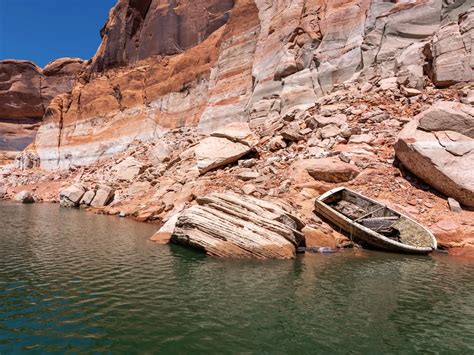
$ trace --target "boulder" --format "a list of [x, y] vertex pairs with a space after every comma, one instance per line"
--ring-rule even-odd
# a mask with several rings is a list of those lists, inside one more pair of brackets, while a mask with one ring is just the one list
[[153, 164], [158, 165], [165, 162], [169, 161], [171, 158], [173, 150], [171, 146], [168, 144], [164, 142], [158, 142], [150, 151], [150, 159]]
[[80, 202], [80, 205], [87, 205], [89, 206], [92, 202], [96, 194], [95, 190], [88, 190], [83, 196]]
[[200, 174], [204, 174], [209, 171], [237, 161], [241, 157], [251, 152], [252, 149], [247, 145], [237, 142], [233, 142], [226, 138], [214, 137], [204, 138], [196, 147], [195, 151], [198, 169]]
[[35, 203], [35, 199], [32, 194], [28, 191], [21, 191], [21, 192], [17, 194], [14, 198], [15, 201], [27, 204]]
[[349, 143], [358, 144], [368, 144], [372, 143], [375, 139], [375, 138], [372, 134], [368, 133], [369, 134], [352, 135], [349, 140]]
[[421, 113], [405, 126], [401, 132], [395, 145], [395, 151], [398, 158], [403, 165], [414, 174], [439, 191], [467, 206], [474, 207], [474, 147], [474, 120], [473, 109], [469, 106], [457, 103], [443, 102], [438, 102], [429, 109]]
[[278, 204], [257, 199], [249, 196], [221, 193], [213, 193], [197, 200], [198, 204], [184, 211], [178, 220], [170, 242], [198, 249], [211, 256], [222, 257], [271, 259], [272, 258], [289, 259], [295, 256], [296, 248], [305, 240], [301, 230], [305, 225], [295, 216]]
[[74, 184], [65, 189], [60, 192], [59, 197], [60, 201], [60, 205], [64, 207], [77, 207], [79, 204], [86, 191], [85, 187], [79, 184]]
[[96, 192], [95, 196], [92, 201], [90, 205], [94, 207], [100, 207], [105, 206], [111, 202], [114, 196], [114, 191], [111, 187], [104, 185], [99, 185]]
[[1, 186], [0, 184], [0, 199], [1, 199], [5, 198], [7, 194], [7, 190], [5, 186]]
[[236, 122], [225, 126], [224, 128], [217, 130], [210, 134], [211, 137], [215, 137], [226, 138], [234, 142], [239, 142], [247, 145], [252, 146], [256, 144], [258, 140], [254, 134], [251, 130], [248, 123], [244, 122]]
[[113, 169], [115, 176], [118, 180], [128, 181], [132, 181], [139, 175], [143, 173], [146, 167], [141, 162], [136, 159], [132, 157], [129, 157], [124, 160], [115, 166]]
[[357, 177], [360, 172], [358, 168], [354, 165], [346, 163], [335, 157], [330, 157], [332, 158], [327, 158], [308, 160], [305, 162], [306, 170], [314, 179], [327, 182], [333, 183], [337, 183], [346, 182], [352, 180]]
[[418, 128], [424, 131], [430, 132], [443, 131], [453, 131], [464, 135], [471, 138], [474, 138], [474, 109], [471, 105], [466, 105], [454, 102], [440, 101], [435, 103], [434, 103], [432, 107], [422, 113], [418, 117]]
[[341, 129], [335, 124], [329, 124], [321, 129], [321, 137], [324, 139], [330, 138], [338, 136], [341, 132]]
[[341, 127], [347, 124], [347, 116], [344, 114], [337, 114], [333, 116], [315, 116], [314, 119], [319, 127], [323, 127], [332, 124], [338, 125], [336, 126]]
[[170, 241], [171, 237], [175, 230], [178, 219], [181, 215], [181, 212], [178, 212], [170, 217], [166, 222], [150, 239], [152, 241], [158, 244], [168, 244]]

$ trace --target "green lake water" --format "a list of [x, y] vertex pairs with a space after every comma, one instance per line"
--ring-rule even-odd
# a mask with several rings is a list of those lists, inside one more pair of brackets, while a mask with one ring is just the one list
[[157, 246], [147, 240], [157, 227], [111, 217], [92, 214], [45, 204], [28, 206], [19, 204], [0, 203], [0, 354], [29, 353], [277, 353], [362, 354], [399, 353], [474, 353], [474, 262], [440, 254], [424, 257], [361, 251], [322, 255], [302, 255], [291, 261], [248, 261], [212, 259], [177, 246]]

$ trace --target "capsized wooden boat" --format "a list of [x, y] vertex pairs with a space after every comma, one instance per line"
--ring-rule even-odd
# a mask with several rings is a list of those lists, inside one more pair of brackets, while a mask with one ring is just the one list
[[407, 253], [427, 254], [437, 249], [436, 239], [430, 231], [412, 219], [382, 204], [348, 189], [343, 186], [329, 191], [318, 198], [315, 203], [315, 209], [317, 213], [350, 234], [351, 239], [374, 248], [387, 251]]

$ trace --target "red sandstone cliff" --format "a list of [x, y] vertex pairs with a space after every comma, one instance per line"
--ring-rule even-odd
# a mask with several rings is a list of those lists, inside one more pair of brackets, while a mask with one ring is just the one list
[[0, 151], [21, 151], [35, 139], [36, 132], [48, 105], [54, 97], [65, 92], [70, 92], [74, 85], [76, 75], [84, 69], [86, 63], [80, 59], [63, 58], [52, 62], [42, 69], [38, 67], [33, 63], [28, 61], [8, 60], [0, 61]]
[[[103, 40], [87, 74], [82, 77], [70, 94], [57, 99], [47, 114], [36, 141], [36, 146], [43, 167], [51, 169], [94, 162], [98, 157], [111, 155], [123, 149], [134, 139], [149, 140], [156, 139], [170, 128], [197, 124], [202, 132], [209, 132], [230, 122], [248, 121], [256, 128], [270, 115], [284, 115], [292, 110], [310, 108], [318, 98], [328, 93], [338, 84], [361, 77], [395, 78], [406, 86], [421, 89], [423, 85], [428, 61], [432, 77], [447, 77], [442, 81], [453, 83], [472, 80], [473, 72], [469, 61], [471, 50], [469, 46], [461, 53], [447, 47], [451, 57], [439, 59], [443, 52], [427, 54], [425, 47], [435, 41], [442, 26], [469, 8], [469, 1], [457, 1], [449, 6], [440, 0], [419, 0], [411, 3], [359, 0], [342, 0], [327, 2], [319, 0], [279, 1], [247, 0], [199, 2], [175, 1], [121, 1], [111, 10], [109, 19], [102, 30]], [[459, 39], [469, 39], [473, 31], [458, 28]], [[465, 66], [465, 75], [452, 74], [460, 64]]]

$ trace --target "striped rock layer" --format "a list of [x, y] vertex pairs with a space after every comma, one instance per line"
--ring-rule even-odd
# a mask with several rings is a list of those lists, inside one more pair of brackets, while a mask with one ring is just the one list
[[221, 257], [270, 259], [269, 258], [287, 259], [295, 257], [296, 248], [304, 243], [304, 237], [301, 230], [304, 226], [298, 218], [286, 211], [279, 205], [266, 201], [247, 196], [231, 194], [213, 193], [197, 200], [198, 204], [184, 211], [177, 220], [170, 242], [191, 247], [202, 251], [211, 256]]
[[234, 122], [247, 121], [253, 127], [257, 127], [276, 117], [312, 107], [317, 99], [342, 83], [364, 77], [369, 81], [371, 77], [395, 78], [405, 86], [419, 89], [427, 75], [437, 85], [444, 87], [460, 82], [473, 80], [473, 38], [474, 34], [472, 2], [465, 0], [448, 1], [438, 0], [391, 1], [379, 0], [227, 0], [194, 1], [184, 0], [119, 0], [102, 31], [103, 41], [87, 70], [76, 83], [71, 92], [56, 97], [47, 110], [35, 144], [43, 168], [55, 169], [92, 163], [101, 157], [112, 155], [123, 150], [134, 140], [157, 140], [171, 129], [186, 126], [198, 126], [203, 133], [209, 133]]

